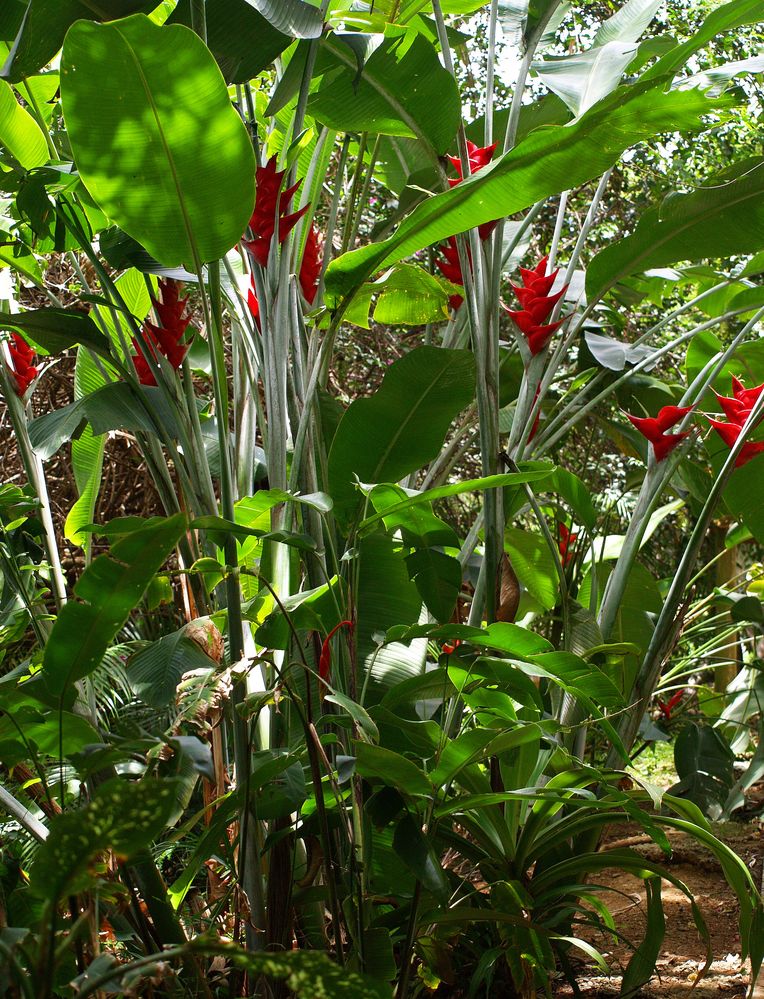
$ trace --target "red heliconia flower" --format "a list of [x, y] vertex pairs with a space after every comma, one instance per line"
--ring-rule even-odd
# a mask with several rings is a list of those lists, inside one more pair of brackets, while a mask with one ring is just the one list
[[38, 369], [34, 366], [35, 352], [19, 334], [11, 333], [12, 340], [9, 344], [9, 350], [11, 357], [11, 362], [9, 366], [9, 371], [15, 382], [16, 394], [22, 399], [38, 374]]
[[[176, 371], [181, 365], [189, 348], [188, 344], [182, 342], [190, 321], [184, 314], [187, 298], [183, 299], [179, 297], [180, 283], [162, 278], [159, 283], [160, 299], [151, 299], [159, 322], [156, 324], [150, 321], [145, 321], [143, 333], [154, 359], [160, 354], [165, 357]], [[156, 382], [154, 371], [140, 351], [137, 340], [133, 338], [133, 346], [137, 352], [132, 358], [140, 382], [144, 385], [155, 386]]]
[[[490, 162], [497, 143], [484, 147], [480, 147], [468, 140], [467, 144], [468, 158], [470, 174], [475, 173]], [[449, 156], [448, 158], [459, 175], [457, 179], [449, 179], [448, 183], [452, 188], [463, 180], [461, 159], [459, 157]], [[481, 224], [478, 228], [479, 238], [484, 241], [495, 228], [499, 221], [498, 219]]]
[[256, 168], [256, 199], [254, 211], [250, 220], [250, 228], [254, 236], [251, 240], [243, 239], [243, 243], [250, 251], [258, 263], [263, 267], [267, 265], [272, 240], [278, 219], [278, 242], [282, 243], [295, 225], [308, 209], [309, 204], [291, 214], [287, 214], [290, 202], [302, 182], [301, 179], [291, 187], [281, 191], [281, 187], [286, 171], [277, 171], [276, 166], [275, 154], [264, 167]]
[[[454, 284], [463, 286], [463, 276], [455, 236], [450, 236], [445, 244], [441, 244], [439, 248], [445, 259], [437, 258], [436, 265], [446, 279]], [[463, 297], [457, 294], [449, 297], [449, 308], [457, 310], [463, 301]]]
[[717, 394], [717, 399], [727, 418], [733, 423], [740, 425], [744, 424], [756, 402], [764, 390], [764, 383], [751, 389], [746, 389], [742, 382], [733, 376], [732, 378], [733, 396], [728, 398]]
[[450, 655], [454, 653], [457, 647], [458, 647], [462, 644], [462, 640], [458, 639], [454, 639], [453, 641], [443, 643], [441, 647], [441, 652], [446, 655]]
[[309, 229], [299, 274], [299, 280], [302, 292], [308, 304], [312, 305], [315, 300], [318, 288], [322, 265], [321, 246], [318, 232], [312, 224]]
[[[707, 417], [709, 422], [729, 448], [733, 447], [737, 441], [743, 429], [743, 423], [727, 423]], [[741, 467], [753, 458], [764, 451], [764, 442], [749, 442], [744, 444], [735, 461], [735, 467]]]
[[[764, 383], [747, 390], [742, 382], [733, 375], [732, 379], [733, 397], [716, 396], [729, 422], [724, 422], [708, 417], [709, 422], [730, 448], [735, 444], [755, 404], [764, 390]], [[764, 450], [764, 442], [746, 442], [736, 458], [735, 467], [741, 467]]]
[[691, 411], [693, 407], [666, 406], [661, 408], [656, 417], [652, 418], [641, 418], [626, 414], [631, 423], [652, 445], [655, 457], [658, 462], [663, 460], [689, 435], [690, 431], [673, 434], [665, 432], [678, 423]]
[[331, 639], [340, 629], [345, 628], [352, 630], [354, 624], [349, 620], [343, 620], [338, 623], [329, 633], [322, 644], [319, 660], [319, 667], [318, 672], [320, 680], [328, 683], [330, 677], [331, 665]]
[[[479, 147], [468, 139], [467, 142], [467, 148], [470, 174], [474, 173], [488, 164], [491, 161], [497, 142], [485, 147]], [[459, 183], [463, 179], [462, 172], [462, 166], [460, 157], [456, 156], [448, 156], [448, 158], [458, 173], [458, 179], [450, 179], [448, 184], [452, 187]]]
[[248, 289], [247, 299], [247, 303], [256, 326], [260, 329], [260, 310], [255, 288], [254, 280], [254, 276], [250, 274], [250, 285]]
[[658, 707], [664, 719], [667, 721], [671, 720], [673, 710], [682, 700], [684, 693], [684, 689], [681, 689], [673, 694], [667, 703], [663, 702], [661, 699], [657, 699]]
[[574, 552], [572, 548], [578, 537], [578, 532], [571, 532], [564, 523], [558, 523], [559, 536], [558, 547], [563, 567], [567, 567], [573, 557]]
[[512, 286], [521, 306], [521, 310], [511, 310], [506, 305], [502, 306], [525, 336], [531, 353], [533, 357], [542, 352], [548, 345], [554, 333], [564, 321], [564, 319], [544, 326], [544, 322], [567, 289], [567, 285], [554, 295], [549, 294], [559, 271], [559, 268], [547, 275], [547, 266], [548, 258], [544, 257], [533, 270], [520, 269], [523, 286]]
[[[446, 242], [438, 247], [445, 259], [438, 259], [435, 263], [443, 275], [454, 284], [463, 285], [464, 281], [457, 250], [455, 236], [450, 236]], [[496, 143], [480, 148], [469, 140], [467, 144], [470, 174], [474, 173], [489, 163], [496, 147]], [[499, 219], [483, 223], [478, 226], [478, 233], [481, 240], [487, 239], [498, 223]], [[449, 156], [448, 158], [459, 174], [458, 178], [449, 179], [448, 183], [452, 188], [463, 180], [461, 161], [459, 157]], [[463, 296], [455, 294], [449, 297], [449, 307], [454, 310], [459, 308], [463, 301]]]

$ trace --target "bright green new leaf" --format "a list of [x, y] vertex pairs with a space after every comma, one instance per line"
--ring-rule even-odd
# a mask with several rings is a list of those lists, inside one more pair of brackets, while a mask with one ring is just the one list
[[327, 269], [327, 294], [337, 302], [378, 269], [459, 232], [503, 216], [514, 214], [549, 196], [570, 189], [601, 175], [631, 146], [666, 131], [696, 131], [703, 128], [702, 116], [730, 103], [712, 102], [696, 91], [663, 92], [657, 80], [619, 88], [577, 120], [567, 125], [538, 129], [493, 164], [449, 190], [418, 205], [389, 239], [340, 255]]
[[40, 128], [28, 112], [19, 104], [11, 87], [4, 81], [0, 81], [0, 145], [5, 146], [25, 170], [31, 169], [47, 162], [48, 152], [46, 140]]
[[225, 83], [209, 50], [194, 32], [180, 25], [159, 27], [140, 14], [106, 26], [80, 21], [67, 34], [62, 60], [62, 104], [75, 161], [86, 187], [102, 211], [166, 266], [184, 264], [193, 271], [196, 263], [220, 259], [242, 236], [254, 205], [254, 153], [244, 124], [230, 103]]
[[737, 167], [733, 177], [723, 175], [687, 194], [672, 194], [660, 205], [645, 211], [631, 235], [606, 247], [598, 253], [587, 270], [587, 296], [590, 301], [598, 298], [621, 279], [631, 274], [683, 261], [695, 261], [757, 251], [764, 246], [764, 160], [758, 159]]

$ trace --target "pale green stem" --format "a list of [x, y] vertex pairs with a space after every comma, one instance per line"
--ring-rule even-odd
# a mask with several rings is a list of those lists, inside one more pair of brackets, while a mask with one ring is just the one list
[[48, 835], [48, 829], [35, 815], [20, 802], [0, 784], [0, 807], [15, 820], [31, 835], [40, 843], [44, 843]]

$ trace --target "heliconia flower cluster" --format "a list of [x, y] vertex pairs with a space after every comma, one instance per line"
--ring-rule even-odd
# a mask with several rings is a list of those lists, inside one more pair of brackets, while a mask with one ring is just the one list
[[[180, 283], [167, 279], [162, 279], [159, 283], [159, 299], [151, 299], [159, 322], [146, 321], [143, 328], [144, 337], [155, 360], [160, 355], [164, 356], [176, 371], [181, 365], [189, 348], [188, 344], [183, 341], [191, 319], [184, 315], [187, 298], [180, 299]], [[140, 383], [149, 386], [157, 385], [154, 371], [140, 351], [138, 341], [133, 338], [133, 347], [137, 350], [132, 358]]]
[[12, 339], [9, 345], [11, 360], [9, 371], [15, 382], [16, 394], [22, 399], [38, 374], [38, 369], [34, 364], [36, 357], [35, 352], [19, 334], [12, 333]]
[[512, 286], [521, 308], [517, 310], [513, 310], [504, 305], [504, 309], [513, 320], [525, 337], [531, 353], [534, 357], [546, 348], [555, 332], [565, 320], [563, 319], [544, 325], [545, 321], [549, 316], [557, 302], [564, 296], [567, 285], [554, 295], [550, 293], [560, 269], [547, 273], [548, 258], [544, 257], [533, 269], [520, 268], [522, 286]]
[[658, 462], [663, 460], [689, 435], [690, 431], [672, 434], [666, 432], [678, 423], [691, 411], [693, 407], [664, 406], [655, 417], [641, 418], [626, 414], [629, 420], [642, 435], [651, 443], [655, 457]]
[[[301, 185], [302, 179], [281, 192], [281, 187], [286, 171], [276, 169], [276, 157], [273, 156], [264, 167], [258, 168], [256, 172], [256, 198], [255, 207], [249, 224], [253, 239], [243, 239], [242, 243], [252, 254], [257, 263], [264, 267], [267, 265], [272, 241], [276, 228], [276, 220], [278, 215], [278, 241], [280, 245], [309, 208], [307, 204], [295, 212], [289, 212], [290, 202]], [[318, 290], [322, 266], [322, 247], [318, 231], [312, 224], [309, 229], [298, 277], [303, 296], [310, 305], [314, 303]], [[249, 309], [259, 327], [260, 310], [253, 277], [251, 277], [247, 298]]]
[[[746, 389], [742, 382], [733, 376], [732, 381], [733, 397], [716, 396], [728, 422], [707, 417], [708, 421], [729, 448], [735, 445], [754, 406], [764, 390], [764, 383], [751, 389]], [[741, 467], [753, 458], [764, 451], [764, 442], [749, 441], [744, 444], [735, 461], [735, 467]]]
[[267, 265], [272, 241], [276, 228], [276, 222], [278, 217], [278, 243], [283, 243], [287, 236], [309, 208], [308, 204], [295, 212], [289, 213], [290, 202], [303, 181], [299, 179], [294, 185], [282, 191], [281, 187], [286, 171], [276, 170], [276, 157], [274, 154], [265, 166], [256, 169], [256, 198], [254, 210], [249, 223], [253, 235], [252, 239], [244, 239], [243, 243], [252, 254], [255, 260], [263, 267]]
[[[443, 259], [438, 258], [436, 265], [446, 279], [457, 285], [463, 285], [464, 281], [455, 236], [450, 236], [446, 243], [440, 245], [438, 249], [443, 255]], [[496, 147], [496, 143], [481, 148], [468, 140], [467, 146], [470, 174], [474, 173], [489, 163]], [[448, 180], [449, 186], [454, 187], [463, 180], [461, 158], [449, 156], [449, 159], [457, 171], [459, 176]], [[493, 231], [498, 223], [498, 219], [481, 224], [477, 229], [481, 240], [485, 240]], [[452, 309], [458, 309], [464, 299], [461, 295], [455, 294], [449, 297], [449, 304]]]

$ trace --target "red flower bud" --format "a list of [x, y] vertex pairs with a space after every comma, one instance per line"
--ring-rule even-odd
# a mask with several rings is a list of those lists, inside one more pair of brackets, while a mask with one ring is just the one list
[[328, 683], [330, 677], [331, 665], [331, 640], [337, 631], [343, 628], [347, 628], [352, 631], [353, 623], [349, 620], [343, 620], [338, 623], [329, 633], [322, 644], [319, 660], [319, 678], [323, 681]]

